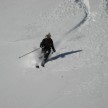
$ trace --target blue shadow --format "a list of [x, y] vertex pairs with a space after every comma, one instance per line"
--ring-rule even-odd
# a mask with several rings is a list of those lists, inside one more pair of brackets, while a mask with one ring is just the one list
[[54, 57], [50, 58], [49, 58], [47, 62], [50, 61], [51, 61], [55, 60], [59, 58], [63, 58], [68, 55], [80, 52], [83, 50], [75, 50], [77, 51], [72, 51], [60, 54]]

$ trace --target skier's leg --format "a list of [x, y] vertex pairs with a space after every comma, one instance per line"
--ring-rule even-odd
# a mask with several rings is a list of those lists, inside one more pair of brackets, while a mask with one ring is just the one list
[[44, 57], [45, 59], [45, 63], [48, 59], [49, 55], [51, 51], [49, 50], [47, 51], [46, 52], [46, 53]]
[[41, 64], [43, 67], [48, 59], [50, 53], [50, 49], [49, 51], [45, 51], [43, 60]]
[[43, 54], [43, 58], [41, 63], [41, 67], [42, 65], [44, 68], [45, 62], [46, 51], [44, 51]]

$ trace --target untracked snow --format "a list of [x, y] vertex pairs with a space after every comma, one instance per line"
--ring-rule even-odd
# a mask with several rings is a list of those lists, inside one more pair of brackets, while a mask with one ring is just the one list
[[[0, 3], [0, 108], [107, 108], [108, 106], [108, 42], [108, 0], [43, 0], [24, 0], [20, 1], [16, 0], [5, 1], [1, 0]], [[40, 66], [41, 61], [42, 60], [38, 58], [41, 57], [41, 49], [19, 59], [19, 57], [35, 49], [39, 48], [41, 40], [45, 37], [43, 36], [50, 32], [55, 46], [56, 52], [50, 55], [49, 61], [45, 64], [45, 68]], [[35, 66], [38, 64], [40, 67], [38, 70]]]

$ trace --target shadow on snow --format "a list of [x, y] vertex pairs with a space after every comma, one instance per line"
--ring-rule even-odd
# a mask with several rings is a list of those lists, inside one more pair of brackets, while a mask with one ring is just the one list
[[58, 59], [59, 58], [63, 58], [68, 55], [80, 52], [83, 50], [75, 50], [77, 51], [72, 51], [60, 54], [51, 58], [50, 57], [48, 61], [52, 61]]
[[71, 32], [79, 27], [86, 22], [88, 14], [85, 12], [85, 16], [75, 27], [71, 29], [67, 32], [64, 34], [67, 35], [71, 33]]

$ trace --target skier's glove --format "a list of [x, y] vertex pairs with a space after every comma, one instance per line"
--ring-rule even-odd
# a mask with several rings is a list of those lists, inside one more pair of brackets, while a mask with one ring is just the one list
[[54, 51], [53, 49], [52, 54], [57, 51], [55, 49]]

